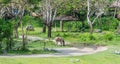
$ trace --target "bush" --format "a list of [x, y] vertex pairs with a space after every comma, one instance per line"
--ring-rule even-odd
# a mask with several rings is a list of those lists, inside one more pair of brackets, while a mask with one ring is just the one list
[[97, 20], [94, 24], [94, 26], [96, 29], [100, 28], [98, 29], [107, 30], [112, 30], [110, 29], [115, 30], [118, 26], [119, 22], [116, 18], [110, 17], [102, 17], [101, 20]]
[[95, 40], [95, 37], [94, 36], [89, 34], [90, 33], [86, 33], [84, 34], [80, 34], [79, 37], [81, 41], [88, 41]]
[[[6, 47], [5, 47], [7, 50], [11, 48], [12, 46], [12, 41], [13, 37], [12, 39], [13, 31], [13, 24], [11, 22], [3, 20], [4, 19], [0, 19], [0, 45], [1, 43], [0, 47], [2, 44], [6, 44]], [[2, 46], [1, 48], [3, 48]], [[3, 42], [5, 43], [2, 43]]]
[[105, 40], [106, 40], [110, 41], [113, 40], [115, 36], [113, 35], [115, 34], [109, 32], [107, 33], [103, 36], [104, 41]]
[[24, 16], [22, 20], [23, 20], [23, 24], [24, 26], [29, 25], [31, 25], [36, 27], [40, 26], [41, 28], [43, 23], [41, 19], [32, 17], [32, 16], [27, 15], [25, 16]]
[[64, 26], [67, 31], [80, 31], [81, 30], [80, 26], [81, 28], [81, 21], [78, 22], [74, 21], [72, 22], [64, 22]]

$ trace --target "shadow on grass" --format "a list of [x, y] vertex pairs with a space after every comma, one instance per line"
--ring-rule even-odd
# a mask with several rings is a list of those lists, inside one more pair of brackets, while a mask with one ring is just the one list
[[28, 50], [30, 49], [26, 50], [13, 50], [6, 53], [8, 54], [5, 54], [1, 53], [0, 55], [25, 55], [38, 54], [48, 54], [53, 53], [57, 53], [59, 52], [53, 49], [49, 49], [45, 48], [47, 49], [40, 49]]

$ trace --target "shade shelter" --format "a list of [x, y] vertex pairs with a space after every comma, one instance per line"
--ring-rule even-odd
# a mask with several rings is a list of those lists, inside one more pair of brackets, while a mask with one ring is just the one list
[[[73, 21], [76, 22], [81, 20], [77, 17], [70, 15], [60, 15], [62, 16], [57, 16], [55, 19], [55, 21], [60, 21], [60, 30], [63, 31], [64, 31], [63, 28], [63, 23], [65, 22], [69, 22]], [[84, 22], [82, 20], [82, 30], [84, 27]]]

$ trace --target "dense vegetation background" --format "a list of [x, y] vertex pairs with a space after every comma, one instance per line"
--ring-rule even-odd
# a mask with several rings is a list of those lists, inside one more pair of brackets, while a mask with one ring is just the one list
[[[12, 0], [0, 0], [0, 50], [2, 54], [3, 52], [4, 51], [9, 52], [19, 50], [29, 50], [29, 41], [27, 40], [27, 36], [36, 36], [44, 38], [54, 39], [54, 38], [59, 36], [63, 38], [64, 38], [65, 41], [68, 41], [72, 43], [83, 43], [99, 45], [105, 45], [109, 44], [110, 41], [119, 41], [119, 29], [120, 31], [119, 22], [119, 6], [115, 3], [118, 1], [110, 0], [104, 0], [106, 1], [100, 0], [56, 0]], [[30, 26], [31, 27], [29, 30], [26, 28]], [[22, 38], [17, 38], [20, 36], [22, 36]], [[33, 46], [35, 45], [33, 44], [32, 44]], [[49, 44], [52, 45], [54, 44]], [[18, 44], [19, 42], [19, 46]]]

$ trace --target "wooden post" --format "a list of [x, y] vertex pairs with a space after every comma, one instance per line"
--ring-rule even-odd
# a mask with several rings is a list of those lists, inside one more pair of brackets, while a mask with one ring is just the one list
[[60, 23], [60, 29], [63, 33], [63, 20], [61, 20]]

